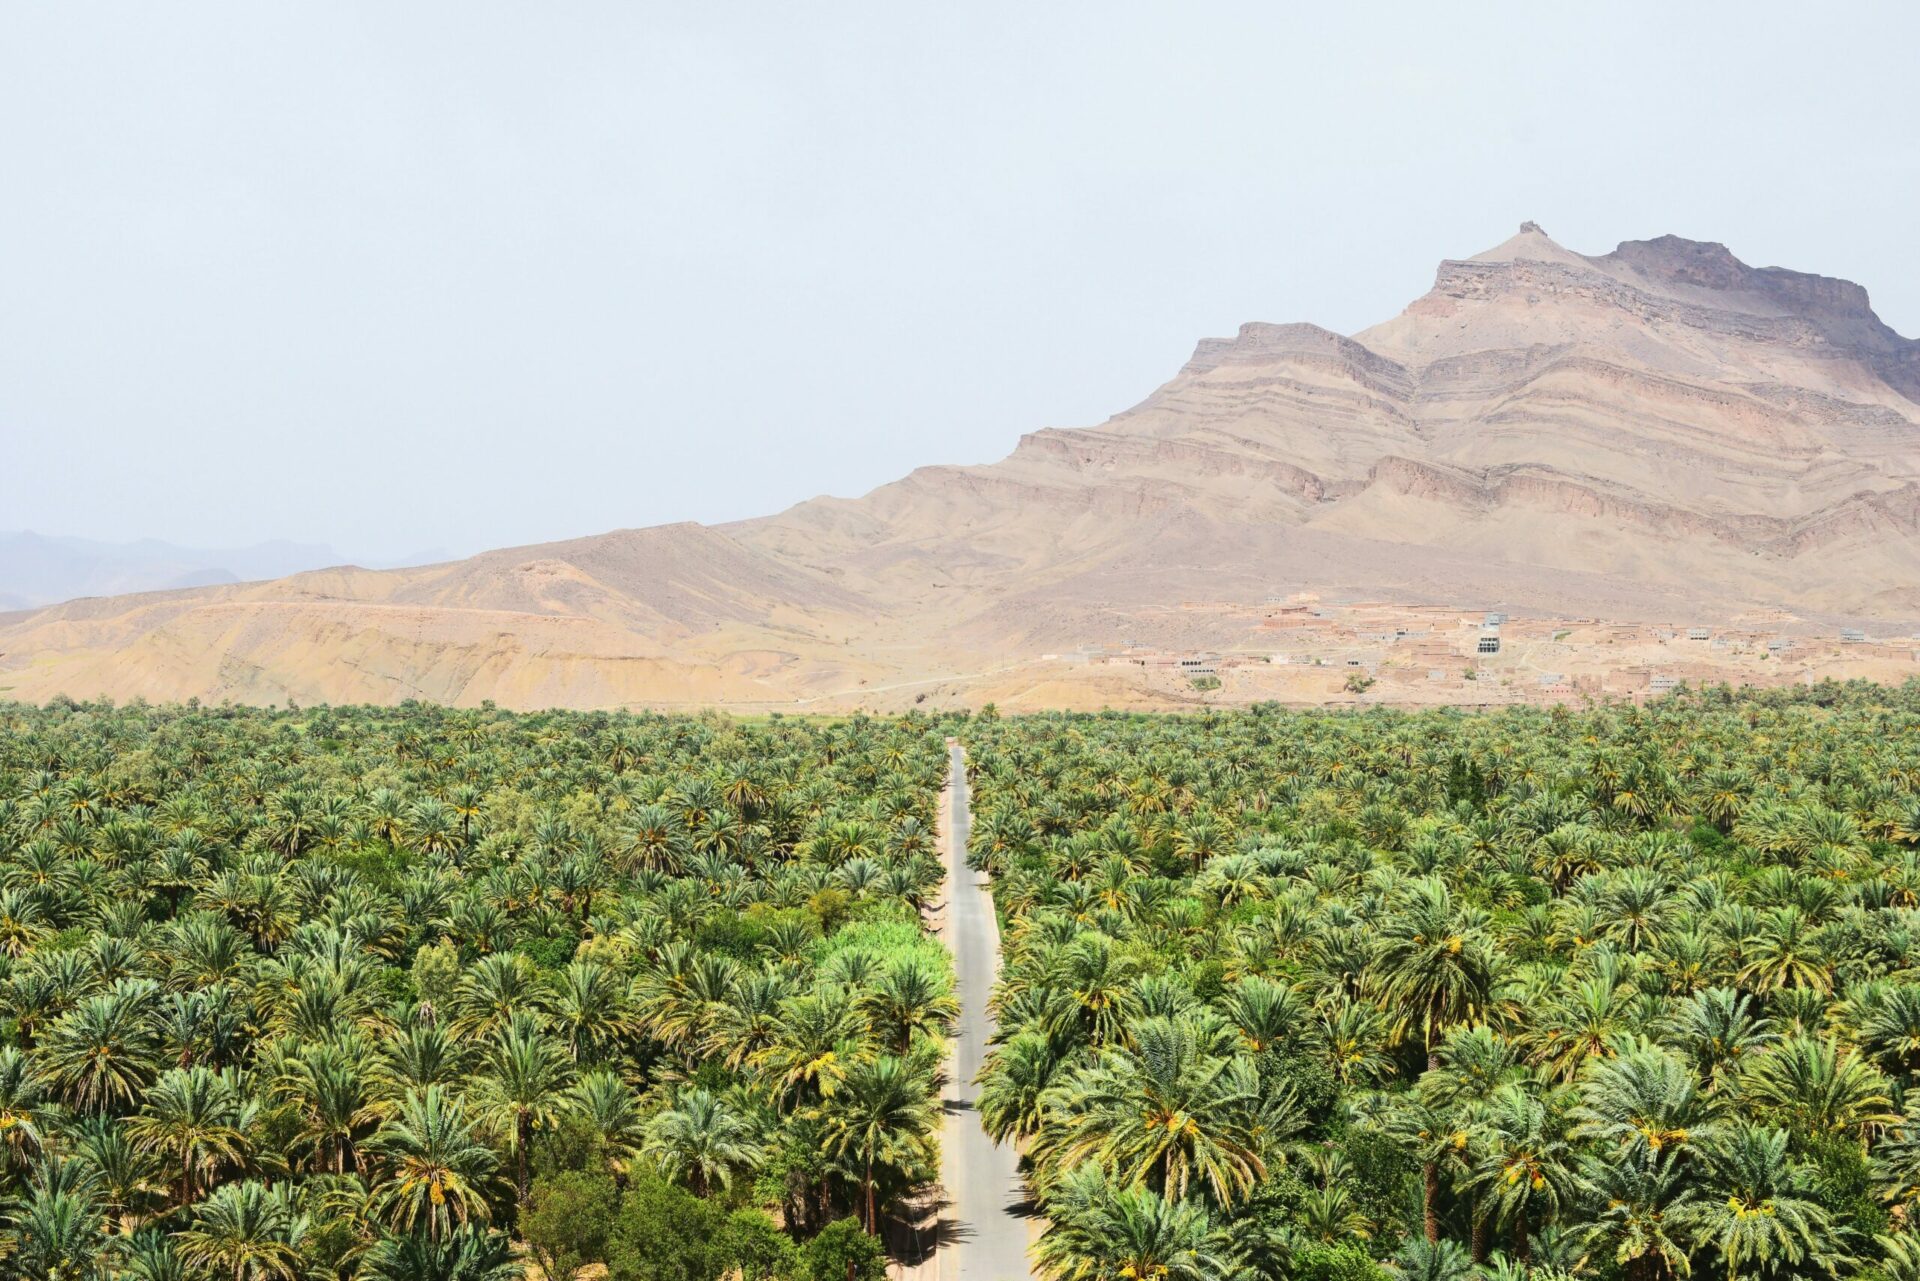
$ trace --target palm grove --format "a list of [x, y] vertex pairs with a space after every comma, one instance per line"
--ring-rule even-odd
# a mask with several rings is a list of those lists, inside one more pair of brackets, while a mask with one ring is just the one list
[[107, 1277], [249, 1281], [507, 1281], [534, 1264], [556, 1281], [605, 1265], [613, 1281], [873, 1277], [878, 1233], [899, 1198], [932, 1178], [942, 1037], [954, 1011], [948, 962], [920, 921], [942, 878], [933, 828], [945, 750], [926, 720], [738, 724], [707, 718], [401, 708], [285, 711], [80, 705], [0, 707], [0, 1274], [44, 1281]]
[[1270, 708], [1194, 719], [1108, 715], [976, 720], [965, 728], [976, 796], [971, 858], [993, 872], [1004, 937], [997, 1045], [982, 1076], [981, 1116], [994, 1133], [1021, 1144], [1032, 1194], [1048, 1222], [1037, 1264], [1056, 1281], [1247, 1276], [1362, 1281], [1389, 1272], [1417, 1281], [1546, 1275], [1653, 1281], [1859, 1275], [1917, 1281], [1920, 1247], [1909, 1213], [1920, 1190], [1920, 1146], [1904, 1115], [1920, 1040], [1920, 688], [1821, 687], [1758, 695], [1713, 691], [1584, 712], [1289, 714]]

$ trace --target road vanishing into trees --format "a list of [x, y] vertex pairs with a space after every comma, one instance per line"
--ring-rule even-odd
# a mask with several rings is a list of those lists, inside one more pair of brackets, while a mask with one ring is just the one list
[[953, 952], [961, 1012], [956, 1028], [951, 1080], [945, 1090], [942, 1179], [948, 1202], [941, 1215], [937, 1281], [1024, 1281], [1032, 1276], [1027, 1257], [1029, 1234], [1017, 1153], [1011, 1145], [998, 1145], [983, 1131], [976, 1107], [977, 1088], [973, 1081], [983, 1063], [994, 1024], [987, 1005], [998, 967], [998, 925], [986, 878], [967, 867], [965, 859], [970, 822], [964, 750], [950, 742], [949, 810], [946, 831], [949, 942]]

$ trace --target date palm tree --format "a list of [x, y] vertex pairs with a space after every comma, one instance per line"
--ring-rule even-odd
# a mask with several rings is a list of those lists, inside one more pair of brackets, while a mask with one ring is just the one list
[[1797, 906], [1787, 905], [1766, 912], [1756, 933], [1742, 942], [1749, 960], [1738, 975], [1738, 981], [1752, 990], [1762, 992], [1802, 988], [1824, 993], [1832, 988], [1830, 964], [1817, 927]]
[[1874, 1130], [1899, 1123], [1902, 1118], [1893, 1109], [1892, 1084], [1855, 1049], [1841, 1046], [1836, 1039], [1793, 1036], [1752, 1059], [1740, 1083], [1743, 1097], [1797, 1132], [1811, 1136], [1851, 1136], [1863, 1142]]
[[1510, 1227], [1514, 1254], [1523, 1266], [1531, 1263], [1533, 1230], [1547, 1222], [1573, 1201], [1577, 1189], [1576, 1158], [1569, 1142], [1570, 1123], [1559, 1093], [1539, 1095], [1516, 1084], [1503, 1087], [1492, 1097], [1476, 1138], [1466, 1185], [1482, 1197], [1477, 1210]]
[[123, 1123], [113, 1117], [78, 1117], [64, 1136], [74, 1156], [85, 1164], [94, 1178], [101, 1207], [123, 1234], [134, 1232], [153, 1215], [165, 1208], [171, 1182], [170, 1171], [158, 1156], [137, 1147]]
[[1719, 1257], [1729, 1281], [1736, 1281], [1744, 1273], [1839, 1253], [1822, 1247], [1832, 1230], [1829, 1215], [1812, 1197], [1811, 1177], [1805, 1167], [1788, 1156], [1788, 1136], [1784, 1131], [1741, 1124], [1726, 1131], [1709, 1151], [1704, 1195], [1686, 1205], [1673, 1222], [1691, 1233], [1694, 1247], [1712, 1249]]
[[1530, 1038], [1533, 1048], [1533, 1060], [1558, 1081], [1571, 1081], [1590, 1059], [1607, 1055], [1613, 1041], [1635, 1030], [1639, 1010], [1635, 992], [1621, 968], [1604, 962], [1570, 989], [1563, 991], [1539, 1013]]
[[492, 1036], [512, 1022], [516, 1015], [544, 1012], [549, 996], [532, 961], [519, 953], [500, 953], [479, 958], [463, 975], [455, 995], [455, 1013], [449, 1031], [458, 1039], [476, 1039]]
[[299, 1248], [308, 1230], [308, 1219], [294, 1211], [285, 1198], [258, 1181], [222, 1184], [196, 1207], [190, 1225], [178, 1234], [178, 1253], [183, 1262], [230, 1281], [299, 1281], [303, 1267]]
[[1497, 957], [1472, 914], [1457, 909], [1444, 882], [1429, 878], [1413, 882], [1398, 907], [1381, 924], [1373, 965], [1379, 997], [1402, 1033], [1416, 1035], [1427, 1049], [1431, 1065], [1435, 1050], [1449, 1028], [1486, 1018], [1492, 1009], [1497, 979]]
[[342, 1176], [359, 1165], [357, 1146], [391, 1110], [387, 1103], [377, 1096], [367, 1065], [374, 1058], [371, 1043], [357, 1034], [304, 1047], [288, 1060], [270, 1089], [275, 1096], [292, 1105], [301, 1121], [301, 1140], [311, 1148], [313, 1166]]
[[983, 1128], [998, 1142], [1030, 1139], [1039, 1132], [1044, 1119], [1043, 1100], [1059, 1074], [1066, 1057], [1065, 1048], [1039, 1031], [1020, 1031], [998, 1049], [980, 1077], [976, 1106]]
[[491, 1218], [490, 1196], [497, 1176], [497, 1159], [492, 1150], [475, 1138], [462, 1106], [440, 1086], [432, 1085], [405, 1098], [397, 1114], [372, 1136], [365, 1148], [376, 1164], [377, 1176], [372, 1197], [372, 1208], [390, 1227], [403, 1232], [423, 1232], [434, 1241], [444, 1239], [459, 1225]]
[[667, 1171], [683, 1181], [698, 1196], [730, 1188], [737, 1174], [752, 1168], [762, 1156], [751, 1118], [705, 1088], [679, 1090], [669, 1105], [646, 1125], [645, 1150]]
[[1121, 1186], [1144, 1185], [1174, 1201], [1204, 1187], [1219, 1205], [1228, 1206], [1247, 1195], [1266, 1169], [1260, 1136], [1273, 1130], [1257, 1075], [1248, 1061], [1220, 1054], [1227, 1037], [1189, 1019], [1148, 1018], [1134, 1029], [1135, 1048], [1110, 1046], [1095, 1065], [1065, 1077], [1041, 1103], [1046, 1120], [1034, 1146], [1035, 1159], [1059, 1170], [1091, 1158], [1112, 1171]]
[[1443, 1174], [1463, 1174], [1468, 1167], [1475, 1118], [1471, 1107], [1449, 1106], [1434, 1103], [1423, 1090], [1403, 1094], [1374, 1096], [1367, 1109], [1372, 1123], [1420, 1165], [1422, 1184], [1422, 1233], [1430, 1243], [1441, 1240], [1440, 1196]]
[[1049, 976], [1048, 983], [1071, 994], [1071, 1012], [1086, 1038], [1095, 1046], [1105, 1046], [1123, 1040], [1127, 1025], [1137, 1012], [1133, 999], [1138, 963], [1114, 946], [1102, 935], [1084, 932], [1065, 948], [1058, 958], [1058, 976]]
[[1777, 1039], [1771, 1021], [1762, 1016], [1753, 996], [1729, 988], [1719, 987], [1700, 990], [1683, 998], [1669, 1016], [1664, 1036], [1689, 1059], [1694, 1070], [1704, 1081], [1709, 1091], [1723, 1090], [1734, 1084], [1745, 1066]]
[[531, 1149], [535, 1130], [554, 1127], [568, 1103], [568, 1089], [574, 1077], [572, 1065], [560, 1043], [523, 1015], [499, 1033], [485, 1054], [473, 1095], [480, 1115], [503, 1133], [515, 1162], [515, 1187], [521, 1205], [528, 1201], [531, 1175]]
[[1583, 1249], [1613, 1260], [1628, 1281], [1663, 1281], [1690, 1272], [1690, 1243], [1685, 1225], [1696, 1211], [1691, 1175], [1682, 1166], [1682, 1151], [1671, 1147], [1645, 1160], [1620, 1160], [1614, 1153], [1585, 1155], [1580, 1166], [1588, 1203], [1595, 1207], [1591, 1218], [1576, 1230]]
[[189, 1274], [186, 1263], [179, 1257], [174, 1237], [157, 1228], [148, 1228], [134, 1235], [126, 1242], [122, 1255], [122, 1265], [127, 1281], [188, 1281]]
[[203, 1176], [209, 1186], [221, 1166], [243, 1163], [250, 1148], [247, 1136], [259, 1108], [242, 1094], [234, 1075], [200, 1066], [163, 1072], [147, 1093], [143, 1111], [127, 1120], [126, 1131], [140, 1150], [157, 1153], [167, 1159], [179, 1174], [176, 1204], [186, 1207], [198, 1198]]
[[1050, 1281], [1133, 1281], [1137, 1278], [1161, 1278], [1165, 1281], [1213, 1281], [1234, 1274], [1234, 1252], [1227, 1234], [1214, 1229], [1203, 1207], [1188, 1201], [1170, 1201], [1144, 1188], [1116, 1188], [1106, 1181], [1095, 1166], [1081, 1166], [1061, 1184], [1048, 1225], [1033, 1254], [1039, 1272]]
[[1373, 1005], [1353, 999], [1342, 992], [1320, 1009], [1311, 1035], [1317, 1055], [1343, 1089], [1369, 1086], [1392, 1074], [1395, 1066], [1389, 1052], [1390, 1034], [1388, 1021]]
[[1517, 1047], [1507, 1038], [1488, 1026], [1456, 1028], [1429, 1058], [1429, 1068], [1419, 1079], [1418, 1088], [1423, 1098], [1440, 1105], [1454, 1107], [1472, 1103], [1486, 1104], [1499, 1089], [1525, 1079], [1528, 1074]]
[[30, 953], [47, 935], [41, 901], [22, 889], [10, 886], [0, 890], [0, 952], [14, 958]]
[[0, 1047], [0, 1177], [13, 1176], [39, 1154], [56, 1116], [44, 1082], [36, 1073], [33, 1061], [19, 1047]]
[[377, 1043], [368, 1069], [374, 1089], [390, 1102], [435, 1085], [452, 1086], [465, 1080], [467, 1075], [465, 1046], [443, 1024], [412, 1023]]
[[741, 974], [739, 963], [731, 958], [683, 946], [666, 949], [658, 965], [642, 974], [635, 984], [635, 1001], [645, 1011], [648, 1030], [688, 1064], [697, 1058], [699, 1047], [705, 1043]]
[[1248, 1052], [1258, 1055], [1280, 1048], [1301, 1035], [1308, 1024], [1308, 1005], [1291, 986], [1259, 975], [1250, 975], [1240, 979], [1224, 992], [1219, 1001], [1220, 1010], [1241, 1035], [1243, 1045]]
[[783, 1006], [782, 1029], [775, 1041], [754, 1059], [773, 1091], [790, 1109], [835, 1096], [855, 1063], [862, 1058], [869, 1025], [855, 1007], [853, 994], [836, 985], [827, 985], [791, 999]]
[[154, 1076], [158, 1034], [151, 1005], [155, 989], [151, 981], [126, 979], [115, 984], [111, 990], [85, 998], [51, 1025], [44, 1050], [48, 1078], [70, 1106], [82, 1110], [100, 1112], [127, 1107]]
[[9, 1272], [28, 1281], [104, 1281], [107, 1243], [96, 1177], [78, 1161], [56, 1159], [44, 1163], [35, 1171], [22, 1206], [11, 1214], [16, 1253], [6, 1262]]
[[1711, 1141], [1728, 1108], [1726, 1097], [1704, 1094], [1691, 1070], [1676, 1055], [1652, 1045], [1642, 1044], [1628, 1048], [1613, 1058], [1589, 1060], [1580, 1082], [1580, 1103], [1572, 1112], [1579, 1136], [1602, 1144], [1610, 1158], [1650, 1166], [1676, 1154], [1698, 1150], [1698, 1145]]
[[851, 1065], [830, 1106], [824, 1109], [824, 1126], [830, 1152], [857, 1172], [861, 1196], [861, 1222], [868, 1232], [878, 1234], [880, 1218], [876, 1178], [885, 1166], [902, 1172], [922, 1168], [930, 1162], [937, 1114], [931, 1100], [932, 1063], [882, 1054]]
[[1446, 1239], [1431, 1240], [1423, 1237], [1409, 1240], [1391, 1259], [1391, 1274], [1403, 1281], [1463, 1281], [1476, 1275], [1478, 1271], [1468, 1253], [1456, 1242]]
[[603, 1069], [584, 1074], [571, 1088], [568, 1110], [587, 1125], [599, 1144], [601, 1158], [617, 1181], [624, 1183], [633, 1162], [644, 1148], [646, 1127], [635, 1092], [617, 1073]]
[[931, 962], [912, 954], [887, 967], [861, 997], [860, 1007], [872, 1021], [875, 1039], [896, 1055], [908, 1054], [917, 1036], [943, 1036], [960, 1014], [959, 1002], [951, 992], [951, 979]]
[[[715, 1013], [702, 1053], [720, 1060], [729, 1070], [737, 1072], [756, 1061], [779, 1041], [783, 1028], [783, 1005], [794, 995], [795, 983], [788, 973], [775, 971], [743, 975], [734, 985], [728, 998]], [[782, 941], [771, 945], [779, 952], [796, 947], [793, 941]]]
[[1175, 853], [1188, 860], [1193, 872], [1197, 876], [1209, 859], [1233, 848], [1229, 834], [1210, 821], [1200, 817], [1177, 825], [1173, 844]]
[[671, 873], [677, 871], [690, 851], [685, 828], [664, 805], [646, 805], [632, 811], [619, 833], [618, 846], [621, 857], [629, 866]]
[[362, 1259], [356, 1273], [357, 1281], [521, 1281], [525, 1268], [514, 1256], [509, 1238], [503, 1233], [466, 1224], [440, 1240], [405, 1234], [380, 1237]]
[[550, 1004], [555, 1031], [565, 1040], [570, 1058], [576, 1063], [600, 1063], [613, 1055], [621, 1044], [637, 1032], [641, 1022], [631, 1010], [628, 982], [613, 968], [591, 961], [575, 961], [562, 970], [554, 981]]
[[1857, 1038], [1864, 1049], [1883, 1070], [1896, 1073], [1911, 1071], [1920, 1065], [1920, 985], [1904, 984], [1890, 986], [1869, 1004], [1857, 1009], [1853, 1020]]

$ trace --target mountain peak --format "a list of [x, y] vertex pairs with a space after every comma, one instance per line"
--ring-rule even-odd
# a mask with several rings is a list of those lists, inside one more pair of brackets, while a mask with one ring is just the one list
[[[1749, 309], [1860, 323], [1870, 330], [1884, 329], [1871, 309], [1867, 289], [1851, 281], [1777, 267], [1752, 268], [1722, 244], [1665, 235], [1645, 241], [1625, 241], [1599, 262], [1624, 266], [1643, 280], [1669, 290], [1700, 291], [1723, 298], [1745, 296], [1753, 301]], [[1885, 337], [1897, 339], [1891, 330], [1884, 330]]]
[[1756, 272], [1732, 253], [1723, 243], [1698, 241], [1670, 234], [1646, 240], [1621, 242], [1603, 261], [1619, 263], [1660, 282], [1720, 291], [1739, 290], [1751, 287]]
[[1496, 263], [1520, 261], [1545, 261], [1571, 267], [1591, 268], [1589, 260], [1554, 241], [1537, 222], [1522, 222], [1517, 233], [1501, 244], [1473, 256], [1468, 261], [1482, 263]]
[[[1750, 267], [1722, 243], [1668, 235], [1622, 242], [1610, 253], [1588, 257], [1553, 241], [1537, 223], [1527, 222], [1507, 241], [1468, 259], [1442, 261], [1432, 290], [1394, 319], [1353, 335], [1361, 344], [1392, 360], [1421, 364], [1484, 349], [1498, 329], [1513, 344], [1586, 345], [1610, 351], [1630, 332], [1640, 349], [1634, 358], [1666, 371], [1703, 370], [1719, 365], [1723, 374], [1771, 380], [1784, 376], [1772, 362], [1782, 354], [1799, 362], [1818, 350], [1808, 378], [1829, 393], [1857, 394], [1853, 373], [1838, 373], [1837, 358], [1866, 366], [1865, 375], [1911, 400], [1920, 400], [1920, 343], [1900, 337], [1872, 312], [1866, 290], [1851, 281], [1773, 267]], [[1739, 336], [1736, 346], [1698, 350], [1694, 338], [1707, 333]], [[1476, 312], [1477, 319], [1465, 323], [1463, 308]]]

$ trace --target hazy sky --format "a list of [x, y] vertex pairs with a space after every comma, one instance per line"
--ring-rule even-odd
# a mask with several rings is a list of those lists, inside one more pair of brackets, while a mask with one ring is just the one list
[[436, 545], [463, 550], [667, 521], [756, 515], [822, 492], [857, 494], [923, 463], [994, 460], [1029, 429], [1100, 422], [1171, 376], [1200, 336], [1229, 333], [1242, 321], [1307, 319], [1348, 332], [1389, 316], [1430, 286], [1435, 263], [1499, 243], [1527, 218], [1583, 253], [1666, 232], [1726, 242], [1742, 258], [1856, 279], [1902, 333], [1920, 334], [1920, 6], [1884, 5], [1364, 5], [1044, 3], [878, 4], [41, 4], [0, 0], [0, 528], [223, 545], [284, 535], [370, 555]]

